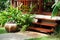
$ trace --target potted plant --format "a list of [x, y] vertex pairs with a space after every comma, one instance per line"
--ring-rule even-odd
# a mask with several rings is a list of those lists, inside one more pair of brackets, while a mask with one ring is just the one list
[[[17, 30], [16, 17], [17, 19], [16, 15], [21, 14], [21, 11], [17, 9], [19, 8], [15, 8], [11, 6], [5, 10], [1, 12], [0, 16], [1, 20], [0, 18], [0, 23], [1, 25], [5, 25], [6, 30], [8, 30], [8, 32], [13, 32]], [[14, 26], [14, 27], [13, 28], [13, 26]]]
[[[15, 8], [11, 6], [5, 10], [1, 12], [0, 16], [1, 20], [0, 18], [0, 23], [1, 25], [5, 25], [6, 30], [9, 32], [11, 32], [16, 31], [17, 27], [16, 29], [16, 25], [18, 25], [22, 26], [21, 31], [27, 30], [26, 29], [31, 23], [33, 19], [33, 15], [31, 14], [30, 14], [33, 8], [32, 6], [27, 13], [26, 11], [26, 14], [23, 14], [23, 11], [19, 10], [18, 11], [18, 7]], [[14, 24], [14, 28], [13, 26]], [[12, 26], [12, 24], [13, 24], [13, 25]]]

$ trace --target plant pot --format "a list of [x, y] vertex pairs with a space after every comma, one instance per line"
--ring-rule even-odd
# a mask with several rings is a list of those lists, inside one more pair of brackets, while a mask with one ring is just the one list
[[6, 23], [5, 26], [4, 26], [7, 32], [15, 32], [19, 31], [19, 27], [18, 29], [17, 24], [13, 23]]

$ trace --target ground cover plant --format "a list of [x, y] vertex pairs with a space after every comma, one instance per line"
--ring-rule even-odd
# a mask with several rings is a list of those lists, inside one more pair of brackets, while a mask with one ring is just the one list
[[39, 38], [35, 38], [25, 39], [26, 40], [60, 40], [60, 38], [54, 37], [48, 37], [44, 36], [46, 37], [39, 37], [41, 38], [37, 37]]
[[4, 27], [0, 27], [0, 34], [2, 34], [7, 33], [7, 32]]

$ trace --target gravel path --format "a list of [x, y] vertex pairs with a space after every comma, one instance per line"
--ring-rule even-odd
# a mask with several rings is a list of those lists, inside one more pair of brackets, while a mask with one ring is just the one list
[[10, 33], [6, 34], [0, 34], [0, 40], [22, 40], [30, 38], [30, 37], [17, 34], [13, 33]]

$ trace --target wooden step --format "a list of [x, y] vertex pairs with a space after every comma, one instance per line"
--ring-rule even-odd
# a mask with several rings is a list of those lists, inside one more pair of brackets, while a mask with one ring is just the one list
[[49, 29], [41, 28], [33, 27], [29, 27], [29, 29], [34, 30], [45, 33], [50, 33], [54, 31], [53, 29]]
[[38, 19], [42, 20], [40, 19], [45, 20], [55, 21], [59, 20], [57, 19], [58, 17], [59, 16], [55, 17], [50, 18], [52, 17], [48, 15], [47, 15], [37, 15], [36, 14], [35, 19]]
[[54, 27], [58, 24], [54, 23], [48, 23], [40, 22], [42, 23], [36, 22], [38, 23], [34, 22], [33, 23], [33, 24], [42, 25], [47, 26]]
[[44, 20], [55, 21], [57, 21], [53, 19], [41, 18], [36, 18], [34, 19]]
[[46, 23], [43, 22], [39, 24], [42, 25], [54, 27], [58, 24], [54, 23]]

